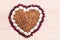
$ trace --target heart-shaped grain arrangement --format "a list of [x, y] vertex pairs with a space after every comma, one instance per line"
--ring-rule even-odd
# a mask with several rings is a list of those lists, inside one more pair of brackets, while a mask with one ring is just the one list
[[14, 29], [15, 30], [20, 34], [25, 37], [31, 37], [29, 36], [33, 35], [33, 33], [37, 31], [40, 27], [42, 22], [43, 22], [44, 18], [44, 12], [42, 8], [40, 6], [36, 5], [31, 5], [27, 6], [22, 4], [18, 4], [20, 5], [15, 6], [11, 11], [8, 18], [9, 18], [9, 21], [11, 25]]

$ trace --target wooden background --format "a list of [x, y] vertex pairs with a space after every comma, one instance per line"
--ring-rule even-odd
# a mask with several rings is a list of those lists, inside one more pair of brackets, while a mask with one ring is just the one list
[[[0, 40], [60, 40], [60, 0], [0, 0]], [[40, 29], [35, 33], [34, 34], [34, 35], [29, 38], [24, 38], [24, 37], [20, 35], [14, 30], [13, 29], [10, 24], [8, 20], [8, 17], [10, 10], [16, 5], [20, 3], [26, 5], [35, 4], [39, 5], [44, 9], [45, 13], [45, 18], [43, 23]]]

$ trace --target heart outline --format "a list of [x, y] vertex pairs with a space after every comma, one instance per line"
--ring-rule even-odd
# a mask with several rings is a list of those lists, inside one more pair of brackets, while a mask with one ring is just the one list
[[[8, 18], [11, 25], [14, 29], [16, 31], [23, 36], [27, 38], [33, 35], [33, 33], [34, 33], [38, 30], [39, 30], [44, 20], [45, 15], [43, 10], [40, 6], [36, 5], [31, 4], [33, 5], [29, 5], [27, 6], [22, 4], [18, 4], [18, 5], [13, 7], [13, 8], [10, 12]], [[11, 18], [12, 12], [16, 9], [14, 8], [19, 8], [17, 7], [21, 6], [27, 9], [28, 8], [32, 6], [32, 7], [36, 7], [40, 9], [42, 11], [42, 15], [43, 15], [42, 19], [39, 23], [38, 28], [32, 32], [31, 33], [31, 34], [27, 36], [21, 32], [17, 29], [16, 30], [16, 26], [15, 28], [12, 21], [11, 22]]]

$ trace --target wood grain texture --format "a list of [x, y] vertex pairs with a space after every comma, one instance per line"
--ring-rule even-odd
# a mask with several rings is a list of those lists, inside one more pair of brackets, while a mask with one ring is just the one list
[[[10, 0], [0, 0], [0, 40], [60, 40], [60, 0], [29, 0], [31, 1], [28, 0], [24, 0], [26, 1], [22, 0], [12, 0], [14, 1]], [[8, 20], [8, 17], [10, 10], [16, 5], [20, 3], [25, 4], [25, 5], [34, 4], [40, 5], [44, 10], [45, 12], [45, 18], [43, 23], [39, 31], [34, 34], [35, 35], [29, 38], [28, 39], [23, 37], [24, 36], [20, 36], [16, 31], [14, 31], [10, 24]]]

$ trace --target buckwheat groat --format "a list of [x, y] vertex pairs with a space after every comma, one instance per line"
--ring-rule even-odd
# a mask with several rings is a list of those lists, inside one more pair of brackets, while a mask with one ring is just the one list
[[38, 21], [39, 17], [40, 14], [38, 10], [31, 9], [28, 11], [24, 11], [21, 9], [17, 10], [19, 11], [15, 11], [15, 13], [14, 18], [15, 22], [18, 26], [19, 27], [25, 31], [26, 32], [30, 32], [31, 29], [35, 26]]

